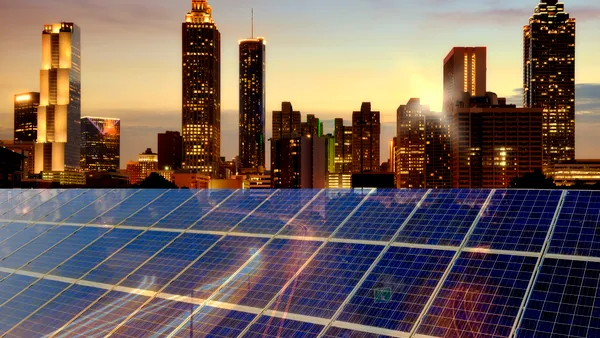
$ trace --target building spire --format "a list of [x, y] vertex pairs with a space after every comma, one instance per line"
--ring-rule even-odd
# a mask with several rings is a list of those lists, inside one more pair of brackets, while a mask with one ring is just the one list
[[252, 27], [252, 31], [251, 38], [254, 39], [254, 10], [252, 7], [251, 15]]
[[212, 16], [212, 7], [209, 5], [207, 0], [192, 0], [192, 11], [186, 15], [186, 22], [191, 23], [214, 23]]

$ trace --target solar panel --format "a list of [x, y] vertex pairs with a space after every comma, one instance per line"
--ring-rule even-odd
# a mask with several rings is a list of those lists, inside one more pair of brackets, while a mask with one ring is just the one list
[[600, 335], [600, 283], [598, 236], [600, 193], [518, 190], [396, 190], [374, 189], [346, 190], [71, 190], [0, 190], [0, 334], [4, 337], [151, 337], [336, 337], [359, 338], [390, 337], [510, 337], [592, 337]]

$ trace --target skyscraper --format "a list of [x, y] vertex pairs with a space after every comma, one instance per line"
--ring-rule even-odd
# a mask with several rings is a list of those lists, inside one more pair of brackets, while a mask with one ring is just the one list
[[185, 21], [182, 25], [182, 107], [183, 167], [216, 177], [220, 158], [220, 52], [220, 33], [212, 17], [212, 9], [206, 0], [192, 0], [192, 11], [187, 14]]
[[353, 162], [352, 169], [353, 173], [375, 172], [379, 171], [381, 163], [380, 160], [380, 137], [381, 133], [380, 112], [371, 110], [371, 103], [366, 102], [361, 105], [361, 110], [353, 112], [352, 133], [352, 140]]
[[338, 117], [335, 121], [334, 131], [335, 145], [335, 172], [338, 173], [350, 174], [352, 171], [352, 132], [352, 126], [344, 126], [344, 120]]
[[473, 96], [485, 96], [486, 92], [487, 70], [487, 47], [455, 47], [449, 52], [444, 61], [444, 102], [443, 113], [448, 114], [452, 112], [453, 107], [457, 101], [461, 99], [463, 93], [468, 93]]
[[544, 134], [544, 160], [546, 164], [575, 160], [575, 66], [576, 20], [570, 17], [564, 8], [564, 4], [553, 0], [542, 0], [537, 6], [533, 15], [529, 20], [529, 24], [524, 29], [524, 106], [529, 107], [543, 108], [544, 112], [543, 130]]
[[277, 140], [285, 138], [294, 138], [300, 136], [301, 128], [301, 113], [298, 111], [294, 111], [291, 102], [282, 102], [282, 111], [273, 111], [272, 128], [272, 136], [273, 140]]
[[31, 143], [36, 142], [37, 138], [38, 113], [38, 109], [40, 101], [40, 93], [34, 92], [19, 94], [14, 97], [14, 142], [29, 142]]
[[120, 119], [114, 118], [90, 117], [81, 117], [81, 168], [85, 171], [98, 171], [119, 170], [120, 166]]
[[421, 105], [420, 99], [413, 98], [405, 105], [401, 105], [397, 111], [397, 148], [398, 152], [396, 160], [397, 170], [397, 184], [399, 188], [425, 188], [426, 140], [426, 130], [425, 125], [427, 117], [430, 113], [429, 107]]
[[243, 169], [250, 169], [256, 172], [259, 167], [265, 167], [265, 142], [266, 102], [265, 79], [266, 64], [265, 60], [266, 54], [266, 44], [264, 38], [255, 38], [253, 36], [249, 39], [244, 39], [239, 42], [239, 64], [240, 68], [239, 101], [239, 148], [240, 164]]
[[81, 97], [81, 58], [80, 31], [79, 27], [72, 23], [63, 22], [58, 24], [45, 25], [42, 35], [42, 67], [40, 77], [40, 105], [38, 109], [38, 134], [35, 152], [35, 172], [48, 171], [59, 172], [76, 170], [80, 167]]
[[313, 114], [307, 114], [307, 122], [301, 122], [300, 130], [301, 136], [312, 137], [319, 137], [323, 136], [323, 123]]
[[158, 133], [158, 166], [159, 170], [177, 170], [181, 169], [182, 163], [182, 139], [181, 134], [177, 131], [167, 131], [164, 133]]

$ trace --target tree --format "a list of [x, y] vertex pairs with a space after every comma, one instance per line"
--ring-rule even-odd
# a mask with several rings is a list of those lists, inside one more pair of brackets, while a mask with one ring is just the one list
[[134, 186], [135, 188], [148, 189], [177, 189], [177, 186], [173, 183], [167, 180], [162, 176], [157, 173], [151, 173], [148, 177], [139, 184]]
[[512, 180], [510, 187], [516, 189], [556, 189], [557, 187], [554, 182], [552, 178], [546, 177], [541, 170], [538, 169], [531, 173], [527, 173], [522, 177], [517, 177]]

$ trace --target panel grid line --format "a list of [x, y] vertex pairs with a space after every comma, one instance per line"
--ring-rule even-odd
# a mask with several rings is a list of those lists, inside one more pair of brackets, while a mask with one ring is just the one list
[[[22, 201], [20, 201], [20, 204], [26, 203], [28, 201], [37, 196], [41, 194], [44, 190], [36, 190], [34, 191], [38, 193], [31, 196]], [[18, 207], [19, 207], [19, 205], [15, 205], [15, 206], [11, 208], [6, 210], [0, 214], [0, 216], [2, 216], [13, 210]], [[27, 191], [25, 191], [20, 194], [14, 197], [15, 198], [23, 195]], [[10, 201], [11, 200], [7, 200], [6, 202]]]
[[562, 209], [568, 193], [567, 191], [563, 191], [548, 232], [544, 244], [541, 254], [537, 261], [527, 288], [520, 307], [508, 338], [514, 337], [516, 335], [518, 328], [521, 324], [526, 307], [533, 292], [534, 285], [538, 278], [543, 263], [545, 259], [545, 256], [548, 252], [550, 245], [550, 241], [552, 237]]
[[[56, 190], [59, 191], [56, 195], [49, 198], [48, 200], [44, 201], [43, 201], [30, 210], [23, 214], [17, 217], [19, 217], [19, 218], [24, 216], [34, 211], [42, 206], [47, 203], [58, 197], [66, 192], [68, 190], [62, 189]], [[19, 205], [14, 208], [8, 211], [8, 212], [13, 211], [19, 207], [21, 205]], [[33, 197], [41, 196], [43, 194], [41, 193]], [[18, 220], [16, 217], [15, 220]]]
[[397, 230], [385, 247], [381, 251], [376, 259], [372, 262], [370, 266], [346, 298], [341, 304], [328, 323], [321, 331], [317, 338], [321, 338], [331, 326], [333, 322], [335, 322], [348, 303], [355, 295], [375, 268], [391, 247], [392, 243], [397, 239], [401, 232], [407, 225], [422, 205], [431, 192], [431, 189], [424, 194], [419, 202], [415, 206], [412, 211]]
[[[292, 222], [316, 200], [325, 190], [323, 189], [316, 194], [291, 218], [287, 221], [285, 225], [281, 227], [277, 233], [271, 236], [271, 238], [267, 241], [252, 255], [224, 282], [199, 306], [176, 328], [168, 335], [169, 338], [173, 337], [177, 333], [205, 306], [217, 296], [222, 289], [229, 285], [230, 282], [242, 271], [243, 271], [248, 264], [264, 250], [264, 248], [274, 241], [277, 235], [283, 232], [287, 225]], [[235, 227], [230, 230], [234, 233]], [[237, 224], [240, 225], [243, 221]]]
[[[262, 310], [253, 320], [249, 322], [242, 332], [237, 336], [240, 338], [244, 336], [249, 331], [250, 327], [256, 323], [260, 317], [269, 311], [269, 309], [286, 290], [298, 277], [329, 242], [336, 234], [340, 228], [344, 226], [364, 204], [367, 200], [375, 191], [375, 189], [371, 189], [360, 202], [336, 228], [331, 234], [328, 239], [321, 244], [317, 249], [304, 263], [296, 272], [281, 288], [271, 299]], [[167, 338], [173, 338], [171, 336]]]
[[456, 262], [460, 256], [463, 248], [465, 248], [471, 236], [479, 222], [483, 216], [497, 190], [492, 190], [485, 201], [467, 233], [462, 241], [461, 245], [448, 265], [448, 266], [429, 299], [413, 326], [410, 333], [410, 337], [415, 337], [417, 331], [426, 315], [433, 304], [449, 275]]

